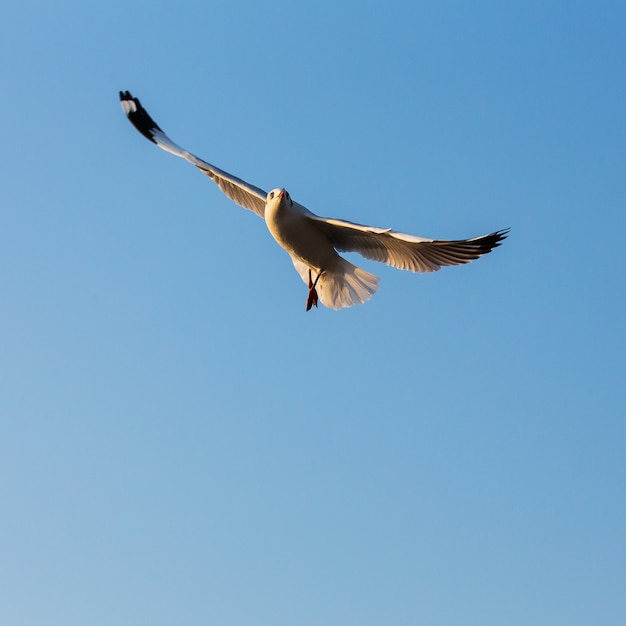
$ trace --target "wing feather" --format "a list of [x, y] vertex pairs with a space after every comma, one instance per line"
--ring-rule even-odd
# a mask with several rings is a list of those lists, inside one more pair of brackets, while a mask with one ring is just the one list
[[367, 226], [343, 220], [324, 218], [309, 213], [308, 218], [313, 221], [317, 228], [327, 236], [332, 244], [338, 251], [359, 253], [366, 258], [385, 263], [396, 268], [419, 273], [437, 271], [443, 266], [458, 265], [468, 263], [489, 252], [501, 244], [508, 234], [508, 229], [497, 231], [487, 235], [471, 239], [447, 241], [423, 238], [387, 229]]
[[133, 97], [129, 91], [120, 91], [120, 99], [122, 108], [129, 120], [138, 131], [148, 139], [164, 150], [176, 156], [183, 158], [201, 170], [215, 182], [225, 195], [239, 205], [254, 212], [263, 218], [267, 193], [263, 190], [197, 157], [179, 146], [170, 139], [154, 121], [140, 102], [138, 98]]

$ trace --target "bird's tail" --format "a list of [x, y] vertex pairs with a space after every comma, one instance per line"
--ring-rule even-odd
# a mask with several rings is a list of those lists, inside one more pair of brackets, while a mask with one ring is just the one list
[[[362, 304], [370, 299], [378, 289], [379, 277], [357, 267], [343, 258], [337, 255], [335, 267], [331, 270], [325, 270], [317, 281], [316, 288], [320, 300], [325, 306], [336, 310], [358, 304]], [[304, 282], [308, 284], [310, 266], [292, 257], [293, 264]], [[311, 273], [314, 281], [317, 276], [317, 270], [313, 269]]]

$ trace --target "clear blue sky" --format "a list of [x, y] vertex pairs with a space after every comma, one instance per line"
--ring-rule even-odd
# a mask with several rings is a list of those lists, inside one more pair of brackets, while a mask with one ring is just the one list
[[[4, 2], [0, 11], [2, 118], [0, 223], [0, 623], [9, 626], [213, 625], [217, 626], [416, 626], [581, 626], [626, 624], [626, 465], [625, 338], [626, 7], [624, 2], [121, 2]], [[126, 122], [117, 100], [120, 88], [133, 91], [172, 138], [205, 159], [263, 188], [283, 187], [314, 212], [431, 237], [464, 238], [511, 226], [506, 244], [474, 264], [419, 276], [365, 261], [361, 265], [381, 276], [381, 289], [370, 303], [344, 311], [304, 310], [306, 288], [259, 218], [231, 203], [199, 171], [151, 145]]]

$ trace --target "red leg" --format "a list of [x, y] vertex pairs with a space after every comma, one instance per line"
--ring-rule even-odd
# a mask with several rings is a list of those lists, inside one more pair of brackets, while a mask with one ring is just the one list
[[318, 307], [318, 295], [316, 290], [316, 286], [319, 279], [323, 272], [323, 269], [319, 272], [315, 280], [316, 281], [312, 281], [311, 273], [311, 269], [309, 269], [309, 276], [308, 274], [309, 282], [309, 290], [306, 303], [306, 311], [309, 311], [313, 306]]

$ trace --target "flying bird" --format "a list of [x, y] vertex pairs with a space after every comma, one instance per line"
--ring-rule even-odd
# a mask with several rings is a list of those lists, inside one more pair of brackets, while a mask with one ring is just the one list
[[371, 227], [339, 219], [320, 217], [293, 200], [285, 188], [277, 188], [267, 192], [195, 156], [172, 141], [151, 117], [138, 99], [128, 91], [121, 91], [120, 96], [121, 106], [128, 119], [141, 134], [162, 149], [191, 163], [212, 179], [230, 200], [263, 218], [272, 237], [289, 254], [295, 268], [308, 288], [306, 311], [318, 305], [318, 300], [328, 308], [339, 309], [367, 302], [378, 289], [379, 278], [344, 259], [338, 252], [356, 252], [366, 258], [381, 262], [400, 269], [415, 272], [437, 271], [443, 266], [459, 265], [471, 262], [495, 248], [507, 237], [508, 229], [500, 230], [484, 236], [463, 240], [435, 240], [397, 232], [388, 228]]

